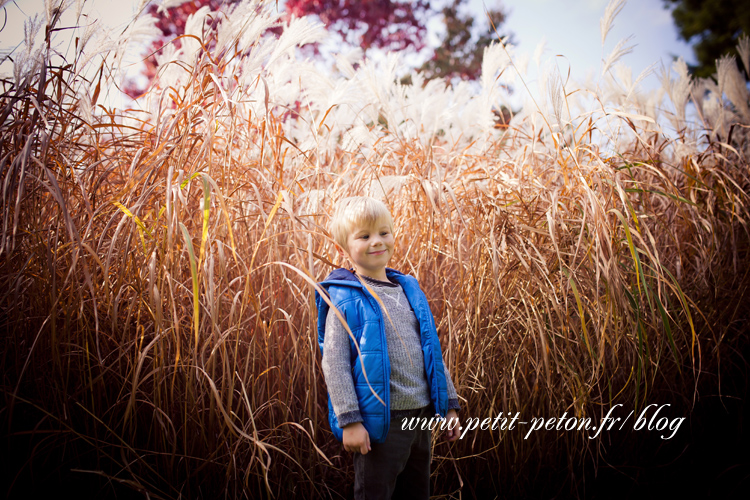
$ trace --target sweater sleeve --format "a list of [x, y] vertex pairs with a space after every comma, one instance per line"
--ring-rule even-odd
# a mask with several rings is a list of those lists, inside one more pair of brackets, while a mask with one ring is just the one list
[[360, 411], [352, 377], [350, 355], [351, 351], [348, 332], [333, 312], [329, 312], [326, 319], [323, 355], [322, 360], [322, 368], [328, 391], [340, 427], [344, 427], [349, 424], [363, 421]]
[[458, 397], [457, 392], [453, 383], [449, 372], [447, 366], [443, 363], [446, 380], [447, 384], [448, 400], [448, 410], [453, 409], [459, 411], [460, 409], [460, 405]]

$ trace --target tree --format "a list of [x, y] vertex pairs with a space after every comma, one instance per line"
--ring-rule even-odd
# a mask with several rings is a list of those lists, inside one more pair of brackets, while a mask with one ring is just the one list
[[[276, 4], [285, 7], [286, 17], [316, 15], [330, 31], [338, 33], [345, 42], [366, 50], [373, 48], [396, 51], [409, 50], [418, 52], [425, 48], [427, 22], [437, 14], [441, 14], [445, 27], [440, 44], [423, 65], [419, 68], [428, 80], [437, 77], [473, 80], [480, 76], [483, 51], [497, 36], [489, 22], [476, 22], [475, 17], [462, 11], [468, 0], [445, 0], [439, 1], [419, 0], [288, 0]], [[157, 19], [157, 26], [163, 35], [154, 42], [147, 52], [143, 74], [150, 82], [156, 74], [156, 60], [154, 56], [165, 44], [184, 33], [187, 18], [206, 5], [213, 11], [240, 0], [187, 0], [183, 2], [170, 2], [173, 6], [165, 8], [161, 3], [151, 2], [146, 11]], [[141, 94], [146, 89], [134, 81], [125, 83], [124, 91], [133, 98]], [[505, 21], [505, 13], [497, 9], [489, 12], [490, 18], [497, 28]], [[435, 10], [434, 4], [443, 5], [441, 10]], [[176, 47], [180, 47], [180, 40], [175, 40]], [[208, 24], [216, 21], [209, 19]]]
[[469, 14], [459, 12], [464, 0], [453, 0], [442, 9], [445, 31], [438, 46], [435, 50], [433, 56], [424, 63], [420, 69], [427, 79], [441, 77], [448, 80], [456, 78], [467, 80], [476, 80], [480, 75], [484, 48], [498, 39], [498, 34], [494, 31], [505, 22], [506, 14], [500, 9], [488, 11], [485, 16], [487, 23], [479, 23], [479, 32], [475, 26], [475, 18]]
[[[328, 29], [338, 33], [348, 43], [361, 46], [365, 50], [374, 47], [387, 50], [424, 49], [427, 21], [439, 13], [444, 24], [444, 31], [438, 46], [419, 69], [428, 80], [434, 78], [475, 80], [480, 74], [484, 48], [498, 38], [490, 22], [476, 22], [476, 18], [464, 10], [467, 0], [424, 1], [358, 0], [287, 0], [286, 7], [292, 15], [317, 15]], [[501, 9], [489, 11], [489, 17], [497, 28], [504, 22], [506, 15]], [[435, 3], [443, 6], [435, 10]], [[482, 12], [480, 20], [486, 17]], [[361, 40], [356, 39], [361, 33]]]
[[[716, 60], [722, 55], [734, 52], [739, 38], [743, 32], [750, 36], [750, 10], [746, 0], [663, 0], [667, 7], [672, 8], [672, 16], [682, 39], [693, 44], [693, 51], [699, 64], [691, 66], [691, 70], [697, 77], [708, 77], [716, 72]], [[746, 80], [749, 75], [745, 74]]]
[[[235, 3], [240, 0], [188, 0], [164, 9], [160, 2], [152, 2], [146, 7], [146, 12], [157, 19], [156, 26], [161, 32], [162, 36], [153, 42], [145, 55], [143, 74], [149, 82], [155, 77], [157, 68], [155, 54], [163, 48], [165, 44], [184, 33], [187, 19], [203, 7], [208, 6], [211, 11], [215, 11], [223, 5]], [[123, 91], [132, 98], [142, 95], [145, 88], [132, 79], [124, 83]], [[172, 41], [178, 47], [182, 46], [180, 40]], [[208, 25], [216, 21], [212, 19], [207, 19]]]
[[426, 30], [426, 23], [430, 9], [430, 2], [426, 0], [408, 0], [404, 1], [386, 0], [286, 0], [285, 9], [294, 16], [315, 15], [325, 24], [328, 29], [337, 33], [349, 44], [361, 46], [365, 50], [373, 47], [381, 49], [398, 51], [412, 48], [418, 51], [423, 48]]

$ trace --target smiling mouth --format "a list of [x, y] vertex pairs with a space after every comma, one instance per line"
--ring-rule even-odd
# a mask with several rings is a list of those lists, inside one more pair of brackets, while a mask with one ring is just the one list
[[370, 253], [370, 255], [378, 255], [382, 254], [387, 251], [384, 248], [384, 250], [373, 252]]

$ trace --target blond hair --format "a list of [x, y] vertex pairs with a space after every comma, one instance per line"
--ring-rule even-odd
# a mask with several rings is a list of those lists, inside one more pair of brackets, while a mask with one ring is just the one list
[[348, 250], [347, 240], [354, 226], [361, 224], [373, 224], [381, 220], [385, 220], [393, 232], [393, 222], [390, 212], [384, 203], [374, 198], [358, 196], [345, 198], [338, 202], [331, 221], [331, 232], [335, 242], [345, 250]]

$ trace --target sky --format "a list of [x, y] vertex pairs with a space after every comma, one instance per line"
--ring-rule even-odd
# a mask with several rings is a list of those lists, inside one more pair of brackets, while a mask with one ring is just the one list
[[[623, 57], [622, 61], [632, 69], [634, 78], [642, 71], [654, 63], [670, 66], [674, 55], [681, 57], [689, 63], [695, 62], [691, 47], [679, 39], [669, 11], [663, 8], [662, 0], [629, 0], [616, 18], [602, 49], [600, 25], [608, 0], [506, 0], [501, 3], [509, 14], [505, 26], [512, 33], [520, 51], [532, 54], [540, 40], [546, 39], [545, 57], [564, 55], [557, 62], [564, 76], [569, 66], [573, 76], [580, 80], [590, 71], [600, 71], [602, 59], [614, 48], [621, 39], [632, 36], [630, 44], [636, 44], [632, 53]], [[479, 0], [471, 0], [473, 9], [482, 8], [483, 2]], [[487, 7], [492, 8], [493, 0], [487, 0]], [[651, 85], [657, 84], [653, 78]]]
[[[678, 39], [669, 11], [663, 8], [662, 0], [629, 0], [614, 22], [614, 26], [602, 49], [599, 19], [603, 16], [608, 0], [469, 0], [469, 5], [476, 16], [482, 16], [484, 4], [491, 9], [501, 5], [508, 15], [506, 23], [501, 30], [512, 32], [518, 52], [527, 52], [531, 58], [541, 39], [546, 39], [546, 50], [542, 59], [560, 55], [565, 57], [555, 58], [563, 76], [570, 70], [572, 78], [581, 80], [589, 73], [597, 73], [601, 68], [601, 61], [615, 46], [619, 40], [632, 35], [633, 52], [621, 60], [632, 68], [633, 78], [653, 63], [662, 63], [668, 67], [674, 55], [683, 57], [687, 62], [694, 62], [691, 47]], [[8, 19], [0, 34], [0, 51], [5, 54], [23, 39], [23, 24], [26, 17], [42, 11], [44, 0], [11, 0], [3, 6]], [[122, 29], [137, 10], [141, 0], [86, 0], [84, 11], [100, 19], [104, 25], [112, 29]], [[653, 77], [643, 83], [645, 87], [659, 85]], [[7, 74], [7, 64], [2, 64], [0, 71]], [[71, 11], [75, 10], [76, 0], [71, 0]], [[0, 11], [0, 24], [4, 15]]]

